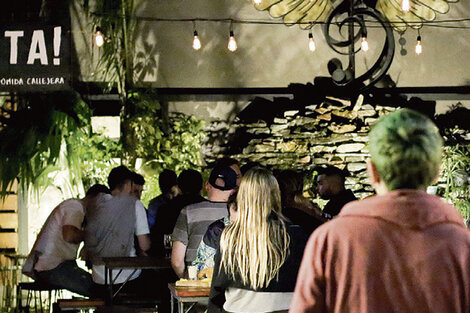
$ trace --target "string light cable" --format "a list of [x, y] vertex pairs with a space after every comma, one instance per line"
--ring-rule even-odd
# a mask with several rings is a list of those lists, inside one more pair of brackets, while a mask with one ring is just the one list
[[[247, 19], [225, 18], [164, 18], [141, 16], [137, 15], [127, 16], [112, 14], [94, 12], [91, 14], [100, 17], [110, 17], [132, 19], [140, 21], [155, 22], [167, 22], [171, 23], [186, 22], [210, 22], [219, 23], [242, 24], [280, 25], [286, 25], [290, 26], [297, 25], [311, 25], [313, 21], [305, 22], [298, 22], [286, 23], [280, 20], [255, 20]], [[418, 23], [425, 27], [436, 27], [456, 29], [470, 29], [470, 18], [462, 18], [458, 19], [451, 19], [428, 21], [423, 20]], [[384, 24], [392, 26], [396, 24], [404, 24], [411, 25], [418, 24], [415, 22], [408, 22], [401, 20], [396, 20], [394, 21], [383, 21]], [[381, 23], [374, 20], [365, 20], [366, 26], [374, 26]], [[325, 25], [327, 22], [319, 21], [315, 21], [314, 24]], [[468, 25], [441, 25], [444, 24], [453, 24], [466, 23], [467, 21]], [[342, 22], [333, 22], [334, 25], [340, 26]]]

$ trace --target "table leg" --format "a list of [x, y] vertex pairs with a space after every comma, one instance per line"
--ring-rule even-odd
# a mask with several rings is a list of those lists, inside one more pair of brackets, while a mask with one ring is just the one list
[[175, 313], [174, 310], [174, 303], [175, 299], [172, 293], [171, 296], [170, 311], [171, 313]]
[[178, 313], [184, 313], [184, 302], [182, 301], [178, 301]]

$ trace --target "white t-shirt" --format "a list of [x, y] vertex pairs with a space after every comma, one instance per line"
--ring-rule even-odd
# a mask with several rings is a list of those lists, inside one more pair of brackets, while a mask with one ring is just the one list
[[[147, 218], [146, 212], [145, 208], [140, 200], [137, 200], [135, 205], [136, 215], [135, 236], [150, 234]], [[113, 270], [112, 274], [113, 278], [115, 284], [123, 283], [127, 278], [127, 277], [131, 276], [129, 280], [137, 278], [140, 274], [142, 270], [137, 270], [133, 275], [133, 270], [125, 269], [118, 276], [119, 270]], [[94, 282], [100, 284], [105, 284], [105, 269], [104, 265], [93, 265], [93, 270], [92, 274]], [[136, 256], [136, 252], [135, 247], [133, 247], [129, 256]]]
[[55, 268], [65, 260], [72, 260], [76, 259], [77, 252], [79, 245], [67, 242], [63, 239], [62, 230], [62, 226], [67, 225], [75, 226], [76, 228], [81, 229], [85, 214], [83, 205], [79, 200], [71, 199], [62, 202], [52, 211], [42, 228], [36, 240], [34, 249], [39, 252], [39, 257], [34, 267], [35, 271], [42, 271], [51, 270]]

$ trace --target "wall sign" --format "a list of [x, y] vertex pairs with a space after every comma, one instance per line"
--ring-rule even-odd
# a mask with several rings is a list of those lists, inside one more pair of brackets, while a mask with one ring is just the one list
[[0, 91], [34, 92], [43, 91], [51, 91], [68, 89], [70, 85], [70, 39], [69, 31], [61, 26], [48, 25], [36, 26], [25, 25], [19, 26], [12, 26], [0, 26]]

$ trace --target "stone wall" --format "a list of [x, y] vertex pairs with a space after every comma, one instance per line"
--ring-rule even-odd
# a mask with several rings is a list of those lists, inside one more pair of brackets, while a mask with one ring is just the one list
[[374, 122], [381, 116], [395, 110], [395, 107], [365, 104], [361, 95], [355, 103], [345, 100], [328, 97], [320, 104], [308, 105], [301, 109], [294, 110], [290, 109], [283, 111], [271, 120], [265, 121], [261, 120], [247, 123], [240, 119], [236, 119], [234, 123], [230, 125], [223, 121], [216, 121], [211, 123], [208, 128], [208, 136], [205, 143], [204, 157], [209, 163], [218, 157], [229, 155], [239, 160], [242, 164], [251, 161], [258, 162], [272, 169], [293, 169], [306, 173], [311, 173], [316, 166], [329, 164], [348, 170], [351, 175], [346, 180], [347, 187], [353, 190], [358, 197], [362, 198], [373, 193], [366, 172], [366, 161], [368, 157], [367, 140], [367, 134]]

